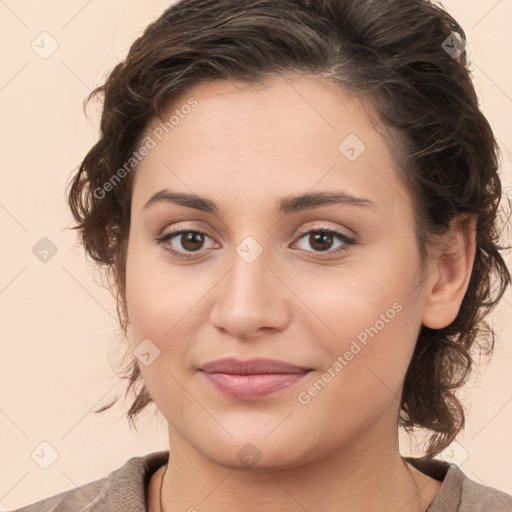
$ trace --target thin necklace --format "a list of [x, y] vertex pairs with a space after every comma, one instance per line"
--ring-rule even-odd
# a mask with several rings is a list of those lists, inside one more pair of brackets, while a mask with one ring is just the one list
[[162, 476], [161, 481], [159, 497], [160, 504], [159, 505], [159, 512], [163, 512], [162, 496], [163, 482], [166, 472], [168, 468], [168, 463], [167, 465], [166, 463], [164, 472]]
[[[161, 479], [159, 498], [159, 512], [163, 512], [162, 492], [163, 488], [163, 484], [164, 478], [168, 468], [168, 463], [167, 465], [166, 463], [164, 472]], [[423, 512], [423, 508], [421, 504], [421, 500], [420, 491], [414, 478], [408, 466], [406, 466], [412, 479], [415, 486], [417, 492], [416, 495], [418, 496], [419, 502], [419, 506], [418, 504], [419, 510], [421, 512]], [[428, 509], [424, 512], [428, 512]]]
[[422, 501], [419, 488], [418, 487], [417, 483], [407, 463], [405, 464], [411, 478], [412, 479], [416, 489], [416, 496], [418, 496], [419, 504], [418, 503], [418, 508], [419, 512], [428, 512], [428, 510], [429, 506], [425, 511], [423, 510]]

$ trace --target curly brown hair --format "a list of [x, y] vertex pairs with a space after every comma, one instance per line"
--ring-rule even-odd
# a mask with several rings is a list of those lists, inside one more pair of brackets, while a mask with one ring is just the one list
[[[416, 235], [424, 269], [428, 250], [436, 237], [449, 229], [451, 220], [460, 214], [476, 216], [476, 254], [468, 287], [456, 319], [443, 329], [431, 329], [422, 325], [405, 379], [398, 424], [410, 432], [417, 427], [429, 430], [427, 453], [432, 457], [449, 445], [465, 425], [464, 409], [454, 392], [466, 382], [474, 365], [474, 348], [491, 356], [496, 336], [485, 317], [496, 306], [512, 279], [500, 251], [511, 248], [499, 246], [500, 226], [498, 211], [501, 195], [498, 146], [491, 128], [478, 105], [464, 46], [466, 35], [458, 23], [441, 8], [425, 0], [199, 0], [182, 0], [168, 7], [132, 45], [125, 59], [114, 67], [104, 83], [87, 96], [84, 106], [97, 94], [104, 97], [99, 140], [86, 155], [70, 183], [68, 199], [85, 252], [108, 277], [110, 288], [115, 297], [121, 330], [126, 338], [128, 322], [125, 295], [125, 269], [133, 178], [137, 167], [132, 161], [151, 120], [162, 117], [162, 110], [191, 85], [217, 79], [233, 79], [247, 83], [265, 83], [265, 79], [281, 72], [295, 72], [324, 79], [357, 96], [386, 130], [386, 140], [396, 160], [397, 171], [415, 201]], [[135, 418], [152, 400], [143, 382], [136, 358], [128, 351], [128, 362], [120, 375], [128, 380], [125, 398], [131, 389], [136, 395], [127, 415], [130, 426], [135, 426]], [[112, 406], [118, 398], [95, 411], [100, 412]], [[499, 283], [493, 296], [493, 279]]]

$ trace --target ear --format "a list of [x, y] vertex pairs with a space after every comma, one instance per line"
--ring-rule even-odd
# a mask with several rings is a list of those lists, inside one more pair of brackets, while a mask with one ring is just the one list
[[476, 244], [476, 216], [466, 216], [453, 219], [450, 231], [443, 237], [440, 248], [436, 249], [433, 264], [426, 280], [424, 303], [422, 315], [422, 324], [433, 329], [441, 329], [452, 323], [457, 315], [468, 286], [472, 271], [475, 256]]

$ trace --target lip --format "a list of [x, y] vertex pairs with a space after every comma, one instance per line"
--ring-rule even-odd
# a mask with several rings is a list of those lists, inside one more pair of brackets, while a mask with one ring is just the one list
[[226, 358], [206, 363], [199, 369], [213, 387], [224, 395], [234, 398], [249, 401], [261, 399], [295, 384], [304, 378], [311, 369], [281, 361], [261, 358], [242, 361], [232, 358]]
[[201, 366], [200, 370], [206, 373], [223, 373], [239, 375], [278, 373], [300, 373], [311, 369], [295, 365], [282, 361], [271, 359], [257, 358], [244, 361], [238, 360], [234, 358], [224, 358], [207, 363]]

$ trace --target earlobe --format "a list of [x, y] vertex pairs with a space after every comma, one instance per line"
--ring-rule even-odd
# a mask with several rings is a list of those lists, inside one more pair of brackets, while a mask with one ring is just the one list
[[472, 271], [475, 256], [476, 244], [476, 216], [466, 216], [454, 219], [452, 223], [452, 229], [444, 236], [442, 246], [439, 250], [433, 263], [434, 267], [426, 279], [424, 303], [422, 317], [422, 324], [433, 329], [441, 329], [451, 324], [457, 315], [468, 286]]

